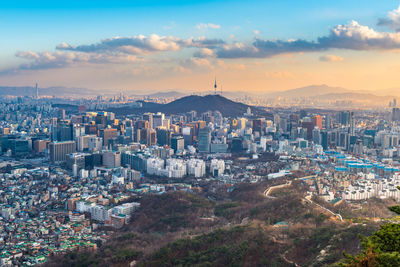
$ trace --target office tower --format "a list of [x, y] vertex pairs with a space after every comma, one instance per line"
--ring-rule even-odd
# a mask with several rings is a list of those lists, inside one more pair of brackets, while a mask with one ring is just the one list
[[349, 115], [350, 122], [349, 120], [350, 126], [350, 133], [351, 135], [355, 135], [355, 123], [354, 112], [350, 112]]
[[312, 140], [314, 144], [320, 144], [321, 142], [321, 135], [320, 137], [321, 133], [320, 128], [316, 127], [315, 127], [312, 132]]
[[130, 127], [126, 127], [124, 135], [127, 137], [130, 142], [133, 142], [134, 140], [134, 127], [128, 126]]
[[195, 120], [197, 116], [197, 112], [193, 110], [194, 111], [187, 112], [186, 114], [188, 123], [189, 122], [191, 122]]
[[320, 143], [322, 146], [324, 150], [328, 149], [328, 136], [327, 132], [323, 131], [321, 132], [320, 133]]
[[83, 125], [73, 124], [72, 127], [72, 132], [73, 140], [76, 140], [78, 137], [86, 135], [85, 134], [85, 127]]
[[85, 158], [85, 169], [87, 170], [91, 170], [96, 166], [102, 166], [103, 162], [102, 154], [98, 152], [90, 154], [88, 154]]
[[208, 153], [210, 152], [211, 136], [211, 132], [209, 128], [207, 127], [206, 127], [199, 130], [198, 139], [198, 149], [200, 153]]
[[103, 159], [103, 165], [107, 168], [113, 168], [120, 167], [121, 165], [121, 152], [105, 151], [107, 152], [104, 152], [102, 157]]
[[141, 153], [137, 153], [130, 151], [126, 151], [122, 153], [122, 162], [123, 166], [129, 165], [132, 169], [139, 171], [146, 171], [147, 166], [146, 166], [148, 155], [143, 154]]
[[43, 152], [43, 150], [47, 149], [47, 147], [50, 142], [51, 141], [45, 140], [35, 140], [33, 143], [33, 151], [34, 149], [35, 153], [39, 153]]
[[76, 152], [75, 151], [76, 145], [75, 141], [64, 141], [62, 142], [52, 142], [49, 144], [50, 156], [50, 161], [53, 163], [64, 161], [66, 160], [68, 154]]
[[216, 125], [222, 125], [223, 123], [223, 117], [220, 111], [216, 110], [218, 111], [214, 111], [213, 113], [214, 121]]
[[308, 121], [303, 121], [302, 124], [302, 128], [306, 130], [306, 138], [307, 140], [311, 140], [312, 138], [312, 133], [314, 126], [313, 128], [313, 123]]
[[150, 129], [148, 128], [141, 128], [143, 129], [139, 129], [136, 131], [136, 135], [135, 142], [138, 142], [142, 144], [148, 144], [149, 139]]
[[[102, 146], [102, 138], [98, 137], [95, 135], [84, 135], [82, 136], [78, 136], [76, 140], [77, 142], [77, 150], [79, 151], [92, 150], [95, 148], [97, 148], [97, 150], [100, 150]], [[99, 144], [100, 142], [100, 146], [97, 144], [92, 144], [97, 141]]]
[[103, 145], [103, 139], [100, 137], [94, 136], [96, 135], [91, 135], [91, 136], [88, 140], [88, 150], [92, 152], [94, 151], [98, 151], [102, 149]]
[[[239, 118], [238, 121], [238, 129], [245, 129], [246, 127], [247, 121], [249, 121], [245, 118]], [[275, 121], [275, 119], [277, 115], [274, 115], [274, 123]], [[277, 122], [275, 123], [279, 124], [279, 122]], [[279, 119], [279, 116], [278, 117]]]
[[201, 129], [206, 127], [207, 123], [204, 121], [198, 120], [200, 121], [195, 122], [195, 124], [196, 124], [198, 129]]
[[324, 122], [325, 129], [328, 129], [326, 130], [332, 129], [333, 125], [332, 119], [331, 115], [326, 115]]
[[[280, 126], [280, 124], [281, 120], [279, 115], [278, 114], [274, 114], [273, 119], [274, 124], [277, 130], [279, 130]], [[239, 128], [243, 129], [245, 128], [245, 124], [243, 127], [243, 125]]]
[[33, 141], [33, 151], [36, 153], [40, 153], [44, 151], [47, 147], [47, 146], [50, 141], [46, 140], [41, 140], [37, 139]]
[[158, 113], [153, 115], [153, 119], [152, 123], [153, 125], [153, 129], [156, 129], [157, 127], [164, 126], [163, 124], [164, 118], [165, 120], [165, 115], [163, 113], [159, 112]]
[[193, 143], [193, 141], [195, 129], [192, 125], [192, 127], [183, 127], [182, 130], [182, 134], [184, 139], [185, 145], [185, 146], [192, 145]]
[[96, 125], [92, 124], [88, 124], [90, 125], [85, 125], [85, 134], [93, 135], [97, 135], [98, 134], [98, 130]]
[[341, 123], [343, 125], [347, 126], [351, 124], [351, 120], [354, 114], [353, 112], [347, 111], [342, 111], [338, 114], [339, 116], [339, 123]]
[[71, 124], [60, 124], [62, 125], [58, 125], [57, 130], [57, 140], [60, 141], [68, 141], [73, 140], [73, 125]]
[[312, 119], [313, 126], [314, 128], [317, 127], [321, 130], [323, 127], [323, 121], [321, 116], [319, 115], [315, 115]]
[[202, 113], [202, 120], [206, 122], [207, 123], [214, 123], [214, 116], [213, 116], [211, 111], [206, 112]]
[[170, 119], [163, 119], [162, 126], [166, 128], [166, 129], [170, 129]]
[[108, 121], [114, 121], [115, 119], [115, 114], [112, 112], [107, 112], [106, 116]]
[[162, 146], [166, 145], [170, 146], [171, 144], [171, 132], [165, 128], [161, 127], [160, 127], [156, 129], [157, 135], [157, 144], [161, 145]]
[[103, 139], [103, 144], [106, 148], [108, 146], [110, 139], [116, 138], [118, 134], [117, 129], [113, 128], [108, 128], [100, 131], [100, 135]]
[[135, 123], [134, 128], [137, 129], [144, 129], [144, 128], [148, 129], [149, 127], [149, 122], [145, 120], [137, 120], [139, 121], [135, 121]]
[[52, 118], [51, 121], [51, 140], [53, 141], [57, 141], [57, 133], [58, 119], [56, 118]]
[[153, 115], [155, 114], [151, 113], [144, 113], [143, 116], [143, 120], [148, 121], [149, 127], [151, 129], [153, 129]]
[[99, 113], [95, 118], [95, 121], [96, 125], [100, 125], [105, 126], [107, 123], [107, 119], [106, 115], [102, 114]]
[[175, 136], [171, 138], [171, 148], [175, 150], [174, 151], [175, 153], [181, 151], [185, 150], [184, 149], [185, 144], [184, 139], [182, 136]]
[[150, 146], [152, 146], [156, 144], [157, 142], [157, 134], [156, 130], [152, 129], [149, 131], [147, 145]]
[[393, 108], [392, 109], [392, 121], [400, 121], [400, 108], [395, 107]]
[[61, 120], [65, 120], [66, 116], [66, 112], [65, 109], [59, 109], [58, 112], [58, 118]]
[[252, 128], [254, 132], [256, 131], [261, 133], [262, 131], [262, 120], [260, 119], [255, 119], [253, 120], [252, 121]]
[[15, 155], [29, 153], [32, 149], [32, 141], [30, 137], [24, 137], [26, 138], [21, 138], [11, 139], [10, 142], [10, 148], [12, 152], [12, 155], [15, 156]]
[[39, 99], [39, 92], [38, 85], [36, 82], [35, 89], [35, 93], [36, 95], [35, 94], [36, 99]]

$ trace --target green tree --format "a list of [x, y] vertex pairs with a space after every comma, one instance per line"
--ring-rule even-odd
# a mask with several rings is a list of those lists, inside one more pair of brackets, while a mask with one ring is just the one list
[[[400, 266], [400, 224], [392, 223], [388, 223], [381, 226], [379, 230], [369, 237], [364, 238], [362, 244], [364, 249], [362, 253], [355, 256], [345, 255], [346, 259], [342, 266], [355, 267], [379, 267]], [[395, 213], [400, 214], [400, 206], [393, 206], [388, 208]]]

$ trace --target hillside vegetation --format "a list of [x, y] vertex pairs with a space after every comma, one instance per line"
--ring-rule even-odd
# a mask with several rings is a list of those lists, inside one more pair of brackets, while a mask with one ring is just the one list
[[262, 193], [273, 183], [286, 183], [286, 181], [275, 181], [239, 185], [231, 192], [221, 191], [220, 200], [212, 202], [207, 196], [184, 192], [173, 192], [160, 195], [147, 195], [141, 201], [141, 207], [134, 216], [132, 223], [113, 235], [109, 241], [95, 252], [81, 251], [73, 251], [67, 254], [53, 256], [46, 266], [126, 266], [130, 264], [140, 266], [294, 266], [295, 262], [301, 266], [323, 266], [336, 263], [343, 259], [343, 252], [354, 254], [362, 252], [359, 235], [369, 236], [378, 229], [378, 225], [372, 222], [365, 224], [354, 223], [350, 220], [341, 222], [322, 209], [304, 199], [307, 188], [299, 181], [273, 192], [268, 198]]

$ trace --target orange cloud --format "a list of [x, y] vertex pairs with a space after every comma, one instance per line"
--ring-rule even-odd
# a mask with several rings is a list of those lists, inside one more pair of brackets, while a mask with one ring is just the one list
[[340, 62], [344, 61], [344, 58], [340, 57], [341, 56], [331, 55], [324, 55], [320, 57], [319, 60], [325, 62]]

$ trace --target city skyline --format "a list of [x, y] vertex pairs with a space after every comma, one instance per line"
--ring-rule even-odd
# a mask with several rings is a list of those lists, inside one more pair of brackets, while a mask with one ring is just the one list
[[400, 12], [398, 0], [381, 3], [366, 0], [361, 7], [358, 1], [344, 1], [330, 2], [308, 1], [300, 4], [295, 1], [285, 1], [281, 3], [254, 1], [193, 1], [189, 4], [181, 1], [152, 1], [144, 3], [133, 1], [129, 3], [100, 1], [93, 7], [89, 1], [71, 1], [59, 4], [43, 1], [33, 4], [29, 1], [0, 4], [1, 20], [1, 34], [5, 36], [0, 53], [0, 85], [17, 86], [33, 85], [37, 82], [44, 87], [53, 86], [84, 87], [94, 89], [110, 89], [123, 88], [130, 91], [141, 90], [164, 91], [175, 89], [183, 91], [204, 91], [212, 88], [215, 75], [226, 91], [245, 91], [260, 93], [290, 89], [315, 84], [325, 84], [357, 90], [369, 90], [375, 92], [398, 87], [400, 79], [397, 75], [400, 43]]

